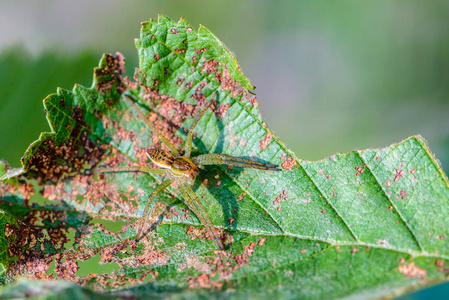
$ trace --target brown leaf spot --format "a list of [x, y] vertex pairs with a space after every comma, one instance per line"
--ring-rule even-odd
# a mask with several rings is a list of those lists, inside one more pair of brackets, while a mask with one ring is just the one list
[[170, 32], [171, 30], [171, 33], [175, 34], [179, 33], [178, 32], [176, 28], [171, 28]]
[[387, 188], [391, 187], [392, 184], [390, 180], [387, 180], [386, 182], [386, 186]]

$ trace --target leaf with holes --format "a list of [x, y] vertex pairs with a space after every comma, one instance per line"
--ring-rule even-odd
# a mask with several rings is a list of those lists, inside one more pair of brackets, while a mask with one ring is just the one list
[[[158, 20], [143, 23], [140, 38], [136, 41], [140, 62], [134, 81], [123, 77], [124, 64], [122, 55], [105, 55], [95, 71], [95, 80], [91, 89], [76, 85], [72, 91], [60, 89], [43, 100], [51, 129], [30, 146], [23, 158], [23, 169], [6, 175], [1, 185], [2, 210], [0, 240], [3, 283], [13, 282], [19, 274], [34, 279], [63, 279], [119, 296], [200, 297], [324, 298], [393, 296], [415, 288], [446, 280], [449, 261], [449, 218], [449, 193], [448, 180], [422, 138], [416, 135], [385, 149], [371, 149], [336, 155], [317, 162], [301, 160], [272, 133], [260, 116], [256, 99], [250, 92], [254, 88], [240, 69], [233, 54], [204, 26], [195, 31], [183, 18], [177, 23], [161, 15]], [[149, 194], [162, 182], [161, 176], [139, 173], [95, 173], [96, 168], [106, 167], [148, 165], [145, 149], [162, 146], [124, 96], [125, 92], [134, 96], [156, 128], [178, 148], [182, 148], [188, 130], [199, 110], [209, 101], [217, 101], [195, 127], [193, 156], [202, 153], [221, 153], [279, 164], [282, 172], [212, 166], [200, 173], [193, 187], [226, 245], [226, 251], [219, 251], [195, 214], [188, 210], [176, 187], [172, 186], [157, 196], [150, 209], [150, 225], [143, 239], [135, 243], [136, 228]], [[9, 168], [5, 163], [0, 175]]]

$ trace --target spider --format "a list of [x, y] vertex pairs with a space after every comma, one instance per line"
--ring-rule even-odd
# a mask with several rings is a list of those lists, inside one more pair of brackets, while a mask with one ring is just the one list
[[216, 165], [225, 164], [231, 166], [252, 168], [264, 170], [279, 171], [278, 166], [273, 164], [267, 164], [247, 159], [235, 157], [224, 154], [202, 154], [195, 157], [191, 157], [193, 130], [201, 118], [210, 106], [213, 101], [209, 101], [205, 107], [200, 112], [194, 120], [187, 135], [185, 143], [185, 152], [182, 156], [175, 146], [156, 130], [154, 126], [145, 116], [143, 112], [139, 109], [132, 96], [125, 94], [125, 97], [129, 99], [134, 108], [145, 122], [148, 127], [156, 134], [158, 139], [168, 147], [170, 151], [154, 148], [150, 148], [146, 150], [147, 156], [153, 163], [161, 168], [154, 168], [146, 166], [136, 166], [107, 168], [99, 169], [98, 172], [142, 172], [163, 175], [165, 174], [167, 179], [160, 184], [149, 196], [140, 223], [135, 240], [139, 240], [143, 230], [145, 221], [151, 204], [155, 196], [173, 183], [176, 182], [185, 203], [191, 211], [193, 211], [221, 251], [224, 247], [215, 228], [203, 206], [192, 189], [193, 184], [199, 172], [199, 169], [204, 169], [204, 165]]

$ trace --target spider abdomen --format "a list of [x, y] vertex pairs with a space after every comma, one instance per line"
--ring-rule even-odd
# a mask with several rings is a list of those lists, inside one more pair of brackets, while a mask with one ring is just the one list
[[163, 168], [171, 168], [175, 159], [173, 155], [168, 151], [163, 150], [159, 149], [153, 149], [153, 148], [147, 150], [147, 155], [151, 160], [154, 163], [159, 166]]

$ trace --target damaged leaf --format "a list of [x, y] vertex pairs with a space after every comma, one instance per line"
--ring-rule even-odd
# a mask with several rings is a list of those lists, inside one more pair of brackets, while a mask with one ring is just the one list
[[[120, 54], [104, 56], [95, 72], [94, 85], [90, 88], [76, 85], [72, 91], [59, 89], [43, 101], [52, 132], [44, 133], [27, 150], [22, 160], [23, 170], [19, 177], [6, 175], [0, 183], [0, 262], [3, 268], [0, 278], [3, 284], [12, 283], [19, 275], [36, 280], [63, 279], [99, 292], [125, 297], [138, 296], [199, 298], [216, 296], [246, 298], [338, 298], [350, 296], [393, 296], [408, 289], [446, 280], [449, 262], [449, 189], [447, 177], [421, 137], [415, 136], [383, 149], [371, 149], [335, 155], [318, 162], [301, 160], [272, 133], [260, 115], [256, 98], [249, 92], [254, 88], [240, 69], [233, 54], [204, 26], [195, 31], [183, 18], [177, 23], [161, 15], [157, 20], [142, 23], [141, 37], [135, 41], [141, 62], [133, 80], [123, 77], [124, 61]], [[129, 93], [137, 98], [156, 129], [177, 147], [182, 147], [188, 130], [199, 110], [209, 101], [216, 101], [196, 126], [193, 141], [196, 153], [222, 153], [281, 165], [282, 172], [271, 172], [222, 166], [207, 167], [196, 181], [193, 188], [223, 239], [227, 251], [219, 251], [193, 212], [189, 211], [174, 186], [158, 195], [152, 205], [145, 237], [138, 242], [134, 241], [137, 225], [149, 194], [164, 179], [159, 176], [137, 173], [97, 173], [95, 168], [123, 166], [149, 165], [144, 151], [149, 147], [161, 147], [160, 143], [122, 94]], [[0, 176], [7, 173], [9, 167], [4, 162], [0, 166]], [[7, 295], [13, 287], [0, 290], [0, 295]]]

